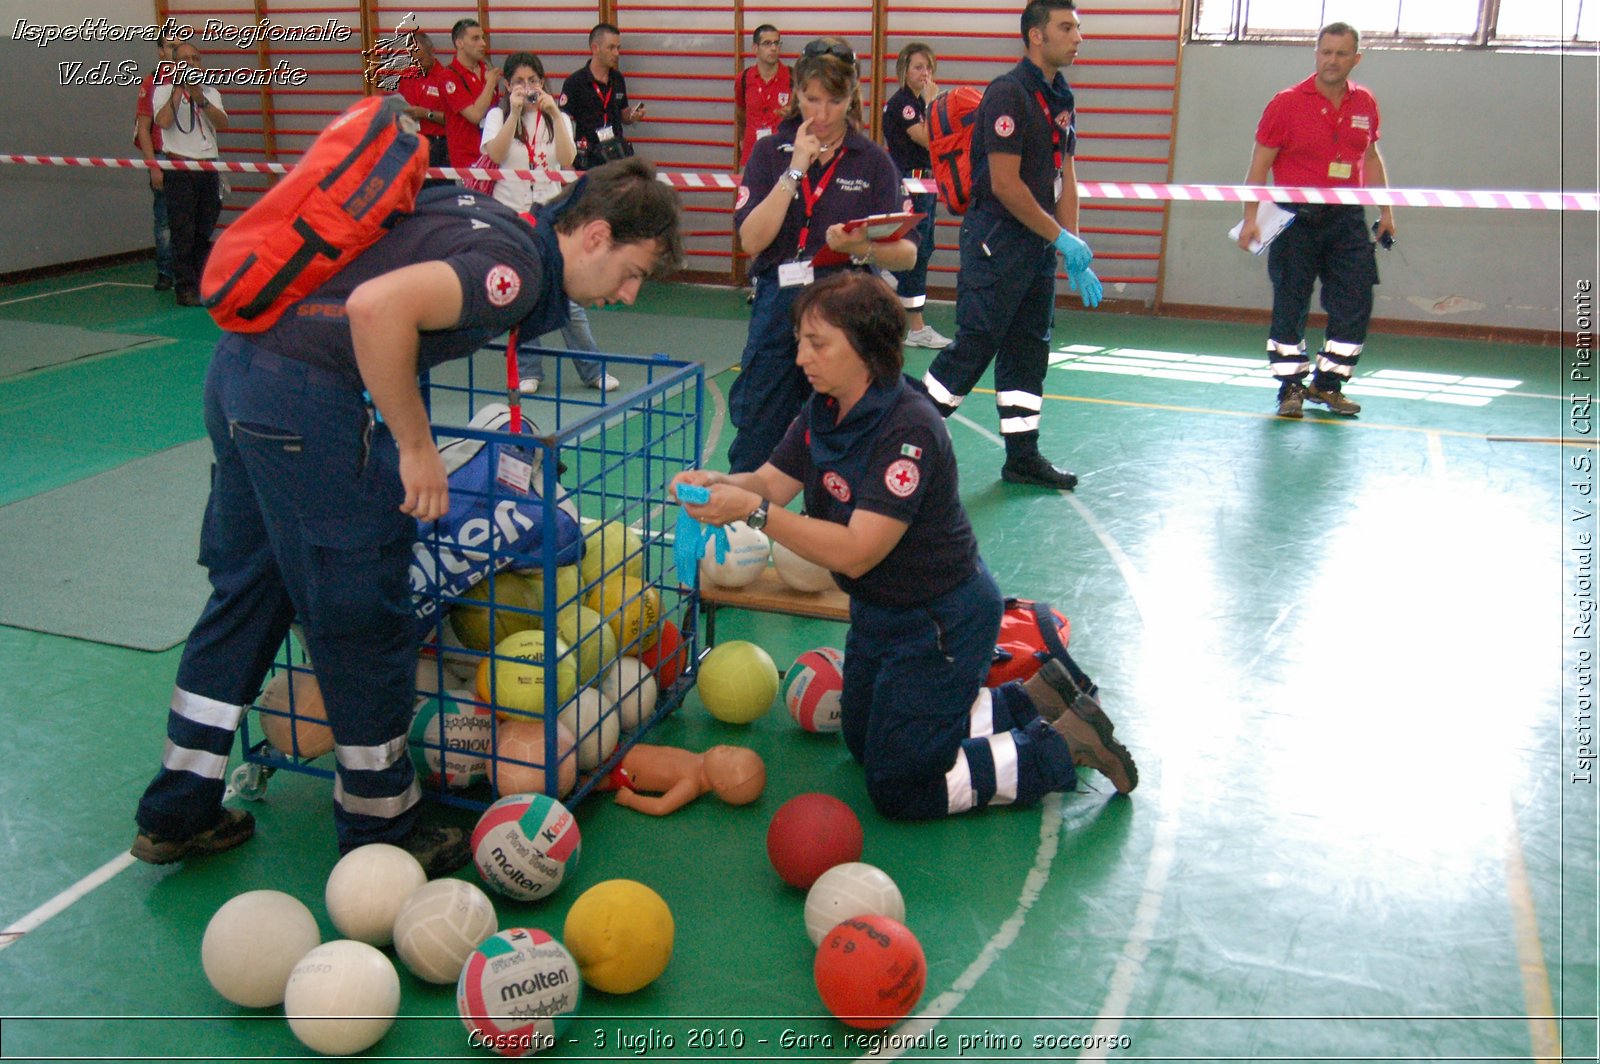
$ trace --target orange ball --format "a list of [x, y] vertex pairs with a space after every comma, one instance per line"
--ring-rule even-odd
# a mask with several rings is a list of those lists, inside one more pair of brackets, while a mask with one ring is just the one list
[[687, 649], [684, 645], [681, 633], [675, 623], [669, 620], [664, 622], [660, 636], [656, 644], [639, 654], [639, 660], [656, 674], [659, 690], [664, 691], [671, 687], [687, 663]]
[[[499, 796], [527, 793], [546, 793], [550, 774], [547, 758], [545, 724], [532, 720], [502, 721], [497, 722], [493, 752], [488, 764], [489, 778]], [[565, 796], [576, 786], [577, 762], [573, 751], [576, 742], [570, 731], [557, 722], [558, 764], [556, 768], [557, 796]]]
[[808, 890], [822, 874], [836, 865], [860, 860], [865, 840], [860, 822], [848, 805], [831, 795], [808, 793], [791, 798], [778, 809], [770, 822], [767, 837], [767, 850], [770, 863], [787, 884]]
[[821, 999], [830, 1012], [847, 1025], [864, 1030], [885, 1029], [912, 1012], [925, 990], [927, 969], [924, 952], [917, 939], [903, 924], [883, 915], [866, 915], [848, 919], [835, 926], [822, 940], [814, 961], [814, 979]]
[[309, 760], [322, 756], [332, 750], [335, 744], [333, 734], [327, 723], [326, 710], [317, 680], [312, 673], [298, 669], [289, 672], [279, 672], [270, 682], [257, 700], [259, 723], [270, 745], [284, 755]]

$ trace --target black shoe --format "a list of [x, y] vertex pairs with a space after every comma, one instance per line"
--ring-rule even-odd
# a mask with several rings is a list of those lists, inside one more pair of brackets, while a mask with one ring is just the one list
[[160, 292], [172, 290], [174, 286], [174, 279], [170, 276], [158, 274], [156, 279], [152, 286], [153, 290]]
[[462, 829], [451, 827], [431, 827], [419, 826], [397, 844], [416, 858], [430, 880], [445, 876], [464, 866], [472, 858], [468, 836]]
[[197, 307], [202, 305], [201, 298], [197, 290], [184, 288], [177, 291], [175, 297], [177, 305], [187, 307]]
[[1059, 490], [1073, 490], [1078, 482], [1077, 476], [1073, 473], [1054, 466], [1041, 454], [1036, 453], [1021, 457], [1011, 457], [1006, 460], [1001, 471], [1002, 480], [1009, 483], [1028, 484]]
[[131, 854], [141, 861], [158, 865], [171, 863], [191, 856], [206, 855], [225, 851], [243, 843], [253, 836], [256, 822], [250, 813], [235, 809], [225, 809], [219, 822], [211, 828], [186, 838], [168, 838], [141, 831], [130, 849]]

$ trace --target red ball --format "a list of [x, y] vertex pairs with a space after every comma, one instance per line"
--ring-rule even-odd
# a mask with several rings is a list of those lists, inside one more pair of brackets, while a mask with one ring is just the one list
[[672, 621], [665, 621], [657, 642], [639, 655], [639, 660], [656, 674], [659, 690], [665, 692], [675, 681], [686, 663], [687, 655], [679, 628]]
[[772, 817], [767, 834], [767, 850], [770, 862], [784, 881], [792, 886], [807, 890], [825, 872], [836, 865], [859, 860], [863, 851], [863, 830], [855, 814], [844, 802], [827, 794], [809, 793], [796, 796], [783, 804]]
[[829, 1011], [848, 1026], [869, 1030], [885, 1029], [909, 1014], [921, 998], [926, 982], [926, 961], [921, 945], [903, 924], [883, 915], [866, 915], [843, 920], [824, 937], [814, 961], [814, 979], [822, 1001]]

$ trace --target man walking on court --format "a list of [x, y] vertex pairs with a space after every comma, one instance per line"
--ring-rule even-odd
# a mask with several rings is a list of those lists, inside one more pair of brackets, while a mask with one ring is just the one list
[[[1322, 404], [1335, 413], [1354, 417], [1362, 407], [1342, 393], [1363, 349], [1373, 307], [1373, 287], [1378, 281], [1375, 252], [1361, 205], [1279, 204], [1296, 216], [1268, 247], [1268, 274], [1273, 286], [1273, 309], [1267, 350], [1272, 372], [1279, 381], [1278, 416], [1301, 419], [1305, 399]], [[1375, 97], [1348, 77], [1361, 60], [1358, 31], [1345, 22], [1326, 25], [1317, 38], [1315, 74], [1272, 97], [1261, 118], [1245, 184], [1263, 185], [1270, 173], [1276, 185], [1315, 187], [1387, 187], [1386, 169], [1378, 147], [1380, 120]], [[1328, 327], [1312, 376], [1303, 339], [1314, 285], [1320, 277]], [[1259, 236], [1258, 202], [1246, 203], [1238, 244], [1247, 250]], [[1391, 241], [1395, 231], [1391, 207], [1381, 207], [1375, 235]]]
[[1054, 312], [1056, 253], [1062, 254], [1070, 281], [1088, 308], [1099, 305], [1102, 285], [1089, 266], [1093, 253], [1078, 235], [1079, 211], [1075, 164], [1075, 100], [1061, 70], [1075, 60], [1082, 38], [1074, 0], [1030, 0], [1020, 17], [1025, 54], [1017, 66], [990, 84], [977, 111], [972, 140], [972, 204], [960, 228], [955, 340], [937, 355], [923, 379], [930, 396], [946, 418], [955, 411], [993, 360], [997, 409], [1007, 454], [1002, 480], [1068, 491], [1077, 484], [1077, 475], [1056, 467], [1040, 453], [1038, 441], [1043, 391]]

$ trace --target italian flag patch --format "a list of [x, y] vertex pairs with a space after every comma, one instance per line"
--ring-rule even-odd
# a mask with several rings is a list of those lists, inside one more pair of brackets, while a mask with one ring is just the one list
[[922, 449], [908, 443], [901, 446], [900, 453], [904, 456], [913, 459], [920, 459], [922, 456]]

